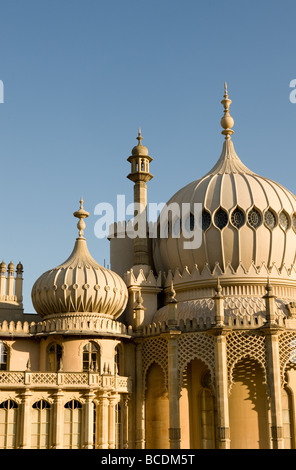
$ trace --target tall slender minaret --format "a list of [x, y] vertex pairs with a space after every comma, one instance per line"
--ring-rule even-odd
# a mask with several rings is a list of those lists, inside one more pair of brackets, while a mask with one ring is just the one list
[[147, 187], [146, 183], [154, 177], [149, 171], [149, 164], [153, 159], [148, 154], [148, 149], [141, 144], [142, 139], [140, 128], [137, 139], [140, 143], [132, 149], [132, 155], [127, 159], [131, 164], [131, 171], [127, 178], [134, 182], [134, 204], [141, 204], [139, 214], [136, 205], [135, 208], [135, 217], [145, 228], [144, 236], [136, 236], [134, 240], [134, 265], [150, 265], [149, 248], [149, 242], [147, 230]]

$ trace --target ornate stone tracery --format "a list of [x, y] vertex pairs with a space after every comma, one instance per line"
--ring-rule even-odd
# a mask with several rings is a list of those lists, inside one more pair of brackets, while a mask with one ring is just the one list
[[241, 360], [248, 357], [256, 360], [261, 366], [264, 373], [265, 383], [267, 383], [266, 362], [265, 340], [264, 336], [243, 331], [237, 331], [228, 334], [226, 339], [227, 357], [228, 381], [228, 389], [230, 394], [233, 383], [233, 371], [236, 364]]
[[185, 333], [181, 335], [178, 341], [178, 354], [179, 376], [179, 383], [181, 388], [183, 380], [183, 373], [187, 367], [190, 362], [196, 358], [202, 360], [208, 367], [210, 371], [211, 375], [211, 381], [214, 385], [215, 381], [215, 364], [214, 341], [214, 337], [205, 333], [200, 333]]
[[157, 336], [144, 340], [143, 345], [142, 353], [143, 369], [143, 380], [144, 386], [146, 383], [146, 375], [149, 368], [154, 362], [161, 366], [164, 374], [166, 389], [168, 386], [168, 351], [167, 340], [162, 336]]
[[296, 369], [296, 332], [290, 332], [286, 331], [279, 335], [279, 357], [280, 363], [281, 383], [283, 387], [286, 383], [285, 372], [289, 369]]

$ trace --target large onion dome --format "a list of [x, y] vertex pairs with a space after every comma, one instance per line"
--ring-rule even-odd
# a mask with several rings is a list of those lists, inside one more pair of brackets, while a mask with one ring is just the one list
[[86, 240], [83, 236], [83, 231], [85, 227], [85, 223], [83, 219], [89, 215], [83, 208], [83, 201], [81, 198], [80, 205], [80, 209], [73, 214], [79, 219], [77, 226], [79, 230], [79, 236], [76, 240], [74, 248], [70, 256], [65, 262], [41, 275], [32, 288], [32, 297], [33, 305], [37, 313], [42, 317], [50, 318], [72, 313], [104, 314], [116, 319], [123, 311], [127, 303], [128, 294], [126, 286], [124, 282], [120, 276], [110, 270], [103, 267], [93, 259], [88, 250]]
[[185, 248], [184, 242], [188, 241], [180, 231], [181, 221], [178, 217], [169, 223], [168, 237], [154, 239], [153, 256], [156, 269], [167, 272], [170, 270], [174, 272], [177, 268], [182, 272], [186, 267], [191, 271], [197, 266], [200, 271], [206, 266], [212, 272], [217, 264], [223, 273], [229, 265], [235, 271], [239, 266], [248, 271], [251, 265], [259, 269], [264, 265], [269, 269], [273, 267], [280, 271], [289, 271], [295, 265], [296, 245], [296, 198], [291, 192], [279, 184], [265, 177], [255, 174], [244, 165], [236, 154], [231, 140], [233, 120], [229, 113], [230, 100], [225, 85], [225, 94], [222, 102], [225, 110], [221, 122], [225, 139], [221, 155], [215, 166], [203, 177], [182, 188], [168, 201], [167, 206], [176, 202], [181, 209], [183, 203], [190, 203], [191, 212], [184, 224], [193, 227], [195, 222], [193, 208], [195, 203], [202, 203], [202, 216], [201, 220], [202, 242], [198, 248]]

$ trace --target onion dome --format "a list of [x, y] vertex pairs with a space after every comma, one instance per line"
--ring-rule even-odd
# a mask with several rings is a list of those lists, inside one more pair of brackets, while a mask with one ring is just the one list
[[[230, 266], [235, 272], [240, 265], [247, 271], [252, 266], [259, 268], [265, 265], [269, 270], [275, 267], [280, 273], [284, 269], [289, 271], [295, 265], [296, 247], [296, 198], [291, 192], [279, 184], [255, 173], [246, 167], [236, 154], [231, 138], [234, 121], [229, 112], [230, 101], [225, 83], [224, 99], [220, 102], [224, 105], [224, 115], [221, 120], [225, 140], [220, 158], [211, 170], [203, 177], [194, 181], [178, 191], [168, 202], [167, 206], [176, 202], [181, 214], [168, 222], [168, 237], [153, 239], [153, 255], [156, 271], [174, 271], [178, 268], [182, 272], [186, 267], [190, 271], [197, 266], [201, 272], [205, 265], [211, 272], [218, 264], [222, 273]], [[198, 247], [187, 248], [185, 242], [189, 241], [183, 234], [183, 227], [199, 227], [201, 235], [201, 243]], [[182, 203], [190, 203], [190, 213], [182, 217]], [[194, 215], [194, 203], [201, 204], [203, 214]]]
[[90, 313], [95, 315], [104, 314], [116, 319], [123, 311], [127, 303], [128, 294], [126, 286], [124, 282], [120, 276], [110, 270], [103, 267], [93, 259], [88, 250], [86, 240], [83, 236], [85, 225], [84, 219], [90, 214], [83, 209], [83, 201], [81, 198], [80, 203], [80, 209], [72, 214], [79, 219], [77, 226], [79, 231], [79, 235], [75, 243], [74, 248], [69, 258], [65, 262], [41, 275], [32, 288], [32, 299], [33, 305], [37, 313], [42, 317], [50, 318], [74, 313], [79, 314]]

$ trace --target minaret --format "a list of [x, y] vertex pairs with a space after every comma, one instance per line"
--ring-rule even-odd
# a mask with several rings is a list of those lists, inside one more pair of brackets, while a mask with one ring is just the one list
[[[144, 237], [136, 236], [134, 240], [134, 265], [141, 265], [148, 266], [150, 265], [149, 256], [149, 242], [147, 234], [147, 187], [146, 183], [154, 177], [149, 171], [149, 164], [153, 159], [148, 154], [148, 149], [141, 144], [142, 139], [140, 128], [137, 139], [140, 143], [132, 149], [132, 155], [127, 159], [131, 164], [131, 171], [127, 178], [134, 182], [134, 204], [140, 204], [140, 209], [138, 214], [137, 206], [135, 206], [135, 217], [141, 226], [145, 227], [144, 233]], [[139, 227], [135, 226], [135, 230]]]

